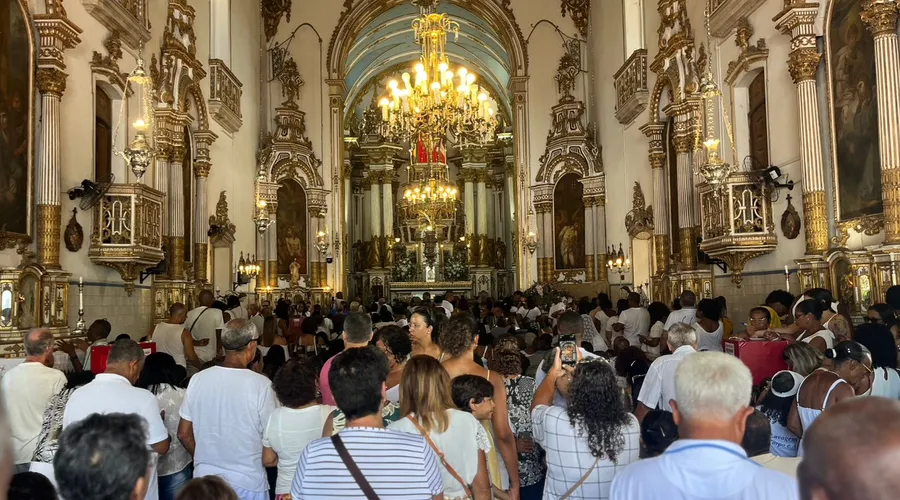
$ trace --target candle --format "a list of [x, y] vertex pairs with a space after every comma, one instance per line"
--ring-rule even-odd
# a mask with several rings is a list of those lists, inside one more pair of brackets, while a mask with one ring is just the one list
[[784, 267], [784, 271], [785, 275], [786, 275], [790, 274], [788, 265], [785, 265]]

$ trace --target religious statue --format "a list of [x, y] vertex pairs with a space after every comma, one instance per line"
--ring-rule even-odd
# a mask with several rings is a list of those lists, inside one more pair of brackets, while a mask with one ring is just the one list
[[491, 259], [493, 254], [493, 250], [491, 246], [492, 241], [488, 239], [486, 235], [481, 235], [479, 238], [479, 264], [483, 266], [488, 266], [492, 264]]
[[290, 284], [291, 288], [297, 288], [301, 285], [299, 285], [301, 277], [300, 276], [300, 265], [296, 258], [290, 263]]
[[373, 236], [371, 243], [371, 246], [369, 254], [369, 268], [377, 268], [382, 267], [382, 242], [380, 236]]
[[497, 239], [494, 246], [495, 254], [495, 267], [499, 269], [505, 268], [507, 251], [506, 245], [503, 240]]
[[360, 271], [364, 268], [366, 264], [365, 257], [365, 245], [360, 239], [352, 245], [354, 262], [355, 271]]

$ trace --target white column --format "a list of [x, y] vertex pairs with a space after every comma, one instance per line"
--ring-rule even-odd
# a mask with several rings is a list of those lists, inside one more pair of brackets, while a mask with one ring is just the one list
[[[157, 153], [155, 161], [155, 189], [161, 191], [168, 199], [169, 187], [170, 159], [170, 149], [166, 147], [162, 147]], [[166, 201], [165, 209], [165, 213], [161, 221], [162, 225], [161, 230], [163, 235], [170, 236], [168, 214], [168, 201]]]
[[60, 190], [60, 104], [62, 95], [65, 89], [66, 74], [56, 68], [48, 69], [40, 68], [39, 83], [42, 93], [41, 123], [40, 134], [41, 156], [38, 164], [35, 195], [36, 209], [36, 248], [39, 263], [50, 268], [59, 268], [59, 258], [61, 211], [59, 196]]
[[486, 195], [485, 199], [486, 213], [486, 225], [487, 223], [486, 233], [489, 238], [494, 238], [496, 233], [496, 220], [495, 215], [496, 199], [492, 185], [488, 184], [485, 184]]
[[476, 213], [477, 220], [476, 229], [478, 235], [487, 235], [487, 195], [486, 186], [484, 178], [484, 171], [480, 172], [477, 180], [476, 187], [478, 202]]
[[367, 186], [361, 199], [362, 229], [362, 241], [370, 241], [372, 236], [372, 230], [371, 217], [365, 215], [367, 211], [371, 210], [372, 204], [371, 200], [372, 196], [371, 186]]
[[180, 237], [184, 237], [184, 203], [183, 180], [183, 153], [179, 156], [177, 153], [171, 164], [170, 169], [168, 196], [168, 217], [170, 232], [170, 236]]
[[882, 187], [882, 195], [884, 210], [885, 234], [884, 245], [900, 244], [900, 94], [900, 52], [897, 33], [898, 5], [895, 0], [864, 2], [862, 18], [867, 24], [874, 38], [876, 71], [879, 148], [881, 163]]
[[[595, 251], [595, 241], [594, 236], [595, 230], [594, 209], [594, 204], [593, 200], [589, 201], [585, 200], [584, 214], [585, 232], [585, 257], [586, 261], [593, 258]], [[585, 264], [589, 269], [591, 268], [586, 262]], [[590, 275], [587, 279], [591, 279]]]
[[681, 251], [681, 258], [685, 269], [691, 270], [696, 268], [696, 247], [694, 237], [694, 219], [695, 197], [693, 171], [693, 155], [692, 151], [693, 137], [689, 136], [676, 137], [675, 144], [677, 156], [677, 173], [679, 234], [678, 239]]
[[[194, 273], [195, 279], [202, 280], [207, 280], [208, 233], [209, 223], [209, 219], [207, 195], [207, 172], [203, 175], [196, 176], [195, 197], [195, 203], [193, 217], [193, 247], [192, 259], [194, 267]], [[200, 256], [198, 252], [205, 252]]]
[[475, 189], [472, 177], [472, 172], [470, 171], [465, 173], [464, 194], [464, 205], [466, 220], [466, 234], [471, 235], [477, 234], [476, 226]]
[[382, 223], [381, 188], [381, 184], [373, 181], [371, 189], [370, 207], [371, 213], [371, 227], [373, 236], [381, 236], [382, 232]]
[[[355, 234], [355, 230], [351, 213], [355, 196], [352, 190], [352, 182], [349, 168], [345, 168], [345, 175], [343, 181], [343, 219], [344, 231], [348, 236], [348, 245], [352, 245], [356, 241]], [[349, 272], [349, 262], [344, 266]], [[350, 253], [350, 248], [345, 250]]]
[[[393, 238], [394, 209], [392, 177], [391, 172], [384, 172], [384, 177], [382, 186], [383, 194], [383, 209], [384, 214], [383, 223], [383, 234], [392, 238]], [[392, 239], [390, 244], [393, 244]]]
[[[266, 249], [268, 270], [267, 271], [267, 282], [274, 288], [278, 288], [277, 273], [277, 224], [276, 215], [274, 211], [269, 215], [272, 221], [266, 232]], [[234, 265], [233, 261], [230, 265]]]

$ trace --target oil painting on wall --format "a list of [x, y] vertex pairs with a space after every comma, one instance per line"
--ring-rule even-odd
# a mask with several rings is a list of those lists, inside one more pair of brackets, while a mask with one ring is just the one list
[[583, 197], [583, 186], [579, 181], [578, 174], [566, 174], [558, 182], [554, 191], [554, 225], [556, 256], [556, 269], [583, 269], [585, 265], [585, 227]]
[[305, 191], [298, 183], [292, 180], [284, 180], [277, 193], [278, 203], [276, 214], [277, 252], [277, 267], [279, 275], [291, 275], [290, 265], [295, 259], [299, 264], [299, 274], [304, 275], [308, 274], [307, 259], [307, 204]]
[[860, 17], [861, 3], [856, 0], [835, 0], [829, 25], [828, 50], [834, 146], [833, 158], [836, 166], [839, 191], [839, 215], [842, 220], [883, 212], [881, 186], [875, 73], [874, 41]]
[[24, 234], [29, 233], [28, 213], [29, 209], [29, 176], [31, 116], [30, 108], [32, 51], [23, 7], [19, 0], [0, 0], [0, 215], [0, 232]]

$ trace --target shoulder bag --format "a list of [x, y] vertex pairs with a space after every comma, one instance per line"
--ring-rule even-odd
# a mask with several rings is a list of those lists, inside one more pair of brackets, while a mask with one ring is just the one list
[[188, 330], [192, 333], [194, 327], [199, 320], [202, 315], [210, 309], [210, 307], [206, 307], [197, 317], [192, 324]]
[[337, 452], [353, 478], [368, 500], [380, 500], [372, 487], [363, 474], [353, 459], [350, 455], [339, 434], [335, 434], [330, 438]]
[[567, 499], [576, 491], [577, 491], [592, 473], [597, 466], [599, 462], [599, 458], [597, 458], [593, 464], [578, 481], [561, 496], [558, 500], [563, 500]]
[[474, 498], [470, 487], [446, 460], [443, 452], [438, 448], [418, 422], [412, 415], [408, 415], [407, 418], [416, 428], [425, 439], [428, 444], [437, 455], [442, 464], [453, 478], [462, 485], [467, 498]]

